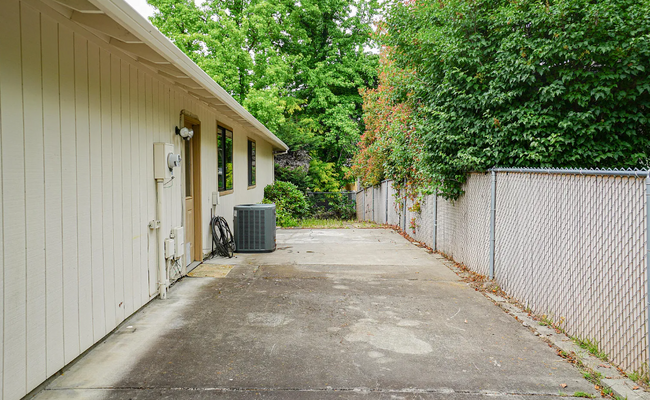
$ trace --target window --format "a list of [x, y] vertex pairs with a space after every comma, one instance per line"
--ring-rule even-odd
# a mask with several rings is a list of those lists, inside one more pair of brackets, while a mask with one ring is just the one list
[[218, 181], [219, 191], [233, 190], [233, 132], [230, 130], [220, 126], [219, 125], [217, 130], [218, 152]]
[[184, 156], [184, 160], [183, 160], [185, 164], [183, 169], [185, 173], [185, 186], [186, 190], [185, 195], [187, 197], [193, 197], [193, 176], [192, 178], [193, 171], [192, 158], [193, 158], [191, 142], [190, 140], [183, 140], [185, 149]]
[[248, 142], [248, 186], [252, 186], [256, 185], [256, 142], [249, 139]]

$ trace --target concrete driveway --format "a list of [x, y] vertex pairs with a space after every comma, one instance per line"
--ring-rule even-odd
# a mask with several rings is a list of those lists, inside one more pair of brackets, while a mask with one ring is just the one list
[[278, 230], [278, 250], [270, 254], [239, 254], [232, 260], [219, 259], [213, 263], [235, 265], [226, 278], [185, 278], [171, 289], [168, 300], [155, 300], [48, 386], [36, 399], [239, 399], [256, 398], [279, 399], [414, 399], [549, 398], [580, 391], [596, 394], [592, 385], [582, 378], [581, 373], [555, 354], [554, 350], [479, 293], [462, 282], [436, 256], [414, 246], [393, 231], [381, 229], [347, 230]]

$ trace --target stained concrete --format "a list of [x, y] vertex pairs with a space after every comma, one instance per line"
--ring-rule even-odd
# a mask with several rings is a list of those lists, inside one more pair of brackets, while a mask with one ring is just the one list
[[277, 251], [269, 254], [239, 254], [231, 260], [219, 259], [213, 263], [235, 265], [226, 278], [185, 278], [171, 289], [168, 300], [156, 300], [132, 318], [126, 326], [90, 352], [38, 395], [36, 399], [233, 399], [260, 398], [315, 399], [346, 398], [463, 399], [489, 397], [508, 399], [547, 398], [579, 391], [596, 394], [592, 385], [537, 337], [479, 293], [460, 281], [436, 256], [414, 246], [391, 230], [279, 230]]

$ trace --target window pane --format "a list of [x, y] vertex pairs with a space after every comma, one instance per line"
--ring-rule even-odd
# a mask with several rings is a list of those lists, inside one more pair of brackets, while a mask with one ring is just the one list
[[218, 126], [217, 132], [218, 158], [217, 162], [218, 170], [218, 190], [225, 190], [224, 173], [224, 141], [223, 137], [224, 129]]
[[185, 197], [192, 197], [193, 193], [192, 188], [192, 159], [191, 146], [190, 141], [184, 139], [184, 148], [185, 152], [184, 153], [185, 161], [184, 165], [185, 175]]
[[256, 184], [256, 142], [248, 140], [248, 161], [249, 173], [248, 186], [252, 186]]
[[233, 189], [233, 134], [231, 130], [226, 130], [225, 139], [225, 155], [224, 159], [226, 164], [225, 167], [226, 171], [225, 178], [226, 182], [225, 189], [229, 190]]

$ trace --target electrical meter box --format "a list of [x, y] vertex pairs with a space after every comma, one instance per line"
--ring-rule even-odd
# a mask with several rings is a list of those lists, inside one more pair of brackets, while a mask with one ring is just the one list
[[184, 227], [175, 227], [172, 231], [173, 236], [175, 241], [174, 254], [174, 258], [179, 259], [184, 255]]
[[166, 180], [171, 179], [172, 175], [172, 170], [169, 168], [168, 157], [169, 154], [174, 152], [174, 148], [172, 144], [157, 142], [154, 145], [154, 179], [159, 180], [159, 179]]
[[174, 239], [169, 239], [169, 238], [164, 240], [164, 247], [165, 259], [168, 259], [173, 257], [174, 253], [174, 249], [175, 241]]

